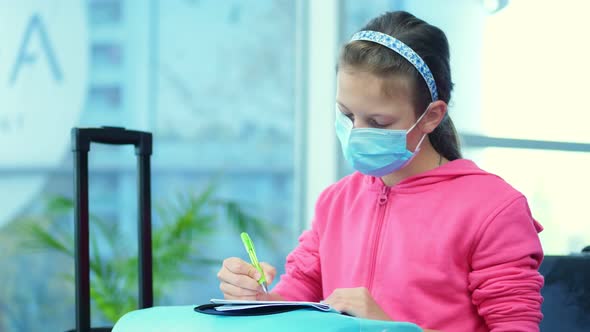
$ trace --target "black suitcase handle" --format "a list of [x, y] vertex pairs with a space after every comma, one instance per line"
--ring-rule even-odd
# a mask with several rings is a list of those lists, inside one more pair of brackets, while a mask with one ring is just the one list
[[138, 163], [138, 203], [139, 207], [138, 216], [138, 264], [139, 308], [147, 308], [153, 306], [151, 229], [151, 196], [150, 173], [150, 159], [152, 152], [152, 134], [148, 132], [129, 130], [119, 127], [103, 127], [99, 128], [73, 128], [71, 132], [72, 138], [72, 150], [74, 154], [75, 235], [75, 270], [76, 300], [76, 332], [105, 331], [110, 331], [110, 328], [90, 329], [90, 278], [89, 245], [88, 172], [88, 154], [91, 142], [115, 145], [134, 145]]

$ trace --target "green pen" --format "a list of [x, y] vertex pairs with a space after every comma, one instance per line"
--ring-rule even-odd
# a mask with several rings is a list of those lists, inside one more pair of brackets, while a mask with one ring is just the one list
[[257, 281], [262, 287], [265, 293], [269, 293], [268, 292], [267, 282], [263, 271], [259, 263], [257, 258], [252, 240], [246, 232], [241, 232], [241, 238], [250, 258], [252, 265], [260, 272], [261, 278]]

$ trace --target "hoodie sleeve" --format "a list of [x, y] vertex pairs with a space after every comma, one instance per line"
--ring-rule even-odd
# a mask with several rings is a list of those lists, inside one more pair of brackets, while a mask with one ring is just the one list
[[308, 301], [319, 302], [322, 296], [321, 275], [320, 263], [318, 247], [319, 247], [319, 239], [315, 227], [304, 232], [299, 239], [299, 244], [287, 257], [285, 272], [281, 277], [280, 281], [272, 291], [282, 296], [285, 300], [294, 301]]
[[472, 270], [469, 276], [469, 289], [472, 293], [472, 301], [479, 313], [485, 320], [491, 332], [518, 331], [522, 332], [539, 331], [539, 324], [543, 316], [541, 312], [542, 297], [540, 291], [543, 285], [543, 277], [539, 274], [538, 269], [543, 257], [542, 249], [538, 235], [542, 228], [532, 217], [525, 198], [520, 196], [493, 213], [479, 231], [474, 244], [471, 256], [471, 264]]

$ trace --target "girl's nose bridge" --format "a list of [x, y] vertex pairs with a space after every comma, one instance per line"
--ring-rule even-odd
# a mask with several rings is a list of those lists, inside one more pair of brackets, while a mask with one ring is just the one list
[[355, 117], [354, 121], [353, 122], [353, 128], [367, 128], [368, 126], [366, 122], [367, 121], [361, 121], [363, 120], [359, 119], [361, 117]]

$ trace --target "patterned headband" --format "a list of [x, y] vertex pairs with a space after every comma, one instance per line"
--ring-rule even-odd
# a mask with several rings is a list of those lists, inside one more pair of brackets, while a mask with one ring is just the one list
[[369, 41], [380, 44], [396, 52], [410, 62], [418, 71], [424, 79], [430, 91], [432, 101], [438, 100], [438, 94], [435, 80], [428, 66], [418, 54], [408, 46], [399, 40], [393, 37], [383, 33], [375, 31], [366, 30], [355, 33], [350, 40], [352, 41], [358, 40]]

